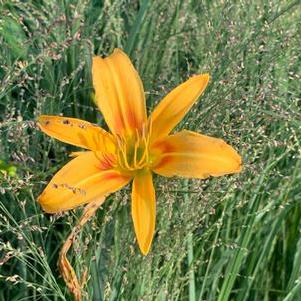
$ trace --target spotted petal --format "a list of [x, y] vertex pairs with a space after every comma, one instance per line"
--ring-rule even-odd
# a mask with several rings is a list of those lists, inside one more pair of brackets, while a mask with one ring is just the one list
[[131, 178], [113, 169], [103, 169], [103, 165], [102, 162], [96, 153], [89, 151], [79, 155], [68, 163], [61, 169], [57, 172], [38, 199], [39, 202], [44, 210], [49, 213], [54, 213], [71, 209], [94, 200], [105, 196], [120, 189], [128, 183]]
[[101, 128], [86, 121], [74, 118], [66, 117], [45, 115], [41, 115], [38, 120], [38, 125], [43, 132], [52, 137], [64, 142], [77, 146], [95, 151], [100, 150], [104, 152], [113, 153], [115, 148], [112, 135], [107, 132]]

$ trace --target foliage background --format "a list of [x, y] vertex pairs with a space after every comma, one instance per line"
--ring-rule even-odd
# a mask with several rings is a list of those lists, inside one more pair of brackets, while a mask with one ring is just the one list
[[244, 171], [238, 175], [209, 179], [205, 181], [155, 178], [158, 204], [156, 234], [151, 254], [143, 258], [136, 245], [130, 214], [129, 187], [109, 197], [104, 206], [82, 232], [68, 256], [79, 274], [88, 266], [90, 277], [84, 290], [86, 300], [238, 300], [301, 300], [301, 190], [300, 186], [301, 172], [300, 142], [301, 138], [301, 62], [300, 51], [301, 29], [301, 12], [300, 1], [261, 0], [247, 1], [172, 0], [166, 1], [93, 0], [0, 1], [0, 255], [0, 300], [72, 300], [58, 272], [57, 263], [59, 249], [80, 215], [82, 209], [54, 216], [44, 214], [35, 199], [52, 176], [68, 159], [68, 154], [73, 148], [43, 135], [35, 126], [35, 119], [42, 113], [77, 117], [104, 125], [103, 120], [93, 103], [90, 71], [92, 54], [108, 55], [116, 47], [122, 47], [130, 56], [144, 81], [149, 111], [171, 89], [194, 73], [209, 72], [212, 77], [210, 84], [202, 98], [179, 126], [222, 138], [237, 148], [244, 158]]

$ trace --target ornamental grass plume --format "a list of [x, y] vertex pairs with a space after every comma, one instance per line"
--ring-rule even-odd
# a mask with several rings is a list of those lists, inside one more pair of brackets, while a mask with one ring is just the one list
[[61, 251], [59, 264], [63, 277], [76, 300], [82, 300], [81, 286], [66, 256], [68, 250], [79, 229], [95, 212], [98, 207], [102, 205], [108, 195], [122, 188], [132, 181], [131, 210], [134, 228], [140, 250], [144, 256], [149, 253], [155, 230], [156, 208], [155, 189], [153, 185], [153, 173], [167, 177], [177, 176], [202, 179], [240, 172], [241, 168], [241, 157], [233, 148], [222, 140], [187, 130], [169, 134], [183, 118], [206, 88], [209, 80], [209, 74], [195, 75], [177, 87], [164, 97], [149, 117], [147, 117], [144, 90], [140, 77], [126, 54], [118, 48], [107, 58], [93, 57], [92, 74], [96, 104], [102, 113], [110, 131], [106, 131], [98, 126], [83, 120], [65, 117], [41, 115], [37, 123], [42, 131], [52, 137], [87, 150], [75, 153], [75, 157], [57, 172], [38, 199], [43, 209], [48, 213], [55, 213], [72, 209], [84, 204], [88, 204], [78, 226], [72, 232]]

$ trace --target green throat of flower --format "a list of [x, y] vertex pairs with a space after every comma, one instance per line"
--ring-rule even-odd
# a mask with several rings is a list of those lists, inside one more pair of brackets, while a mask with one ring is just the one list
[[150, 136], [144, 128], [141, 133], [137, 129], [135, 133], [125, 138], [121, 137], [117, 137], [117, 161], [118, 167], [122, 170], [127, 171], [131, 171], [129, 172], [140, 170], [150, 165], [149, 146], [149, 138]]

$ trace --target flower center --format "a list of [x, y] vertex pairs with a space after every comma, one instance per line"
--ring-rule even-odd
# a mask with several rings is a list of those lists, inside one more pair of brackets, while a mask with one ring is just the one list
[[133, 171], [137, 170], [142, 169], [149, 165], [149, 136], [150, 138], [149, 132], [144, 126], [141, 133], [137, 130], [132, 134], [126, 137], [122, 137], [118, 136], [117, 139], [117, 157], [118, 167], [123, 170], [128, 171]]

